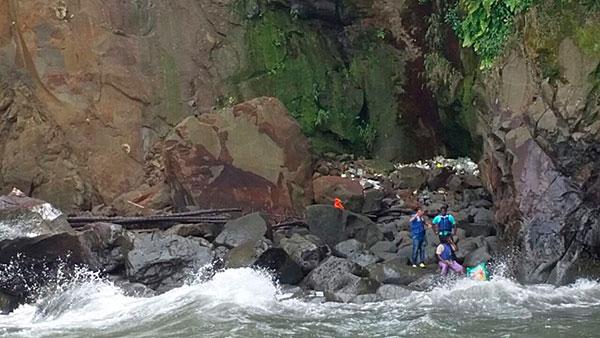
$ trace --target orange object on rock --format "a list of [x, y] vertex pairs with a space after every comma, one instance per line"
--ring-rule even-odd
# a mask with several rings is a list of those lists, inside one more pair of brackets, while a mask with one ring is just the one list
[[345, 209], [343, 205], [341, 200], [339, 198], [335, 198], [334, 201], [334, 207], [337, 209], [345, 210], [343, 209]]

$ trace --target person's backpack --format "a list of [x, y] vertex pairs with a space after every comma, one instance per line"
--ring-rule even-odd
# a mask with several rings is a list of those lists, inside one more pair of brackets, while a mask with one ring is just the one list
[[444, 215], [446, 216], [440, 216], [439, 229], [439, 231], [450, 231], [453, 229], [453, 225], [450, 220], [449, 217], [449, 215]]

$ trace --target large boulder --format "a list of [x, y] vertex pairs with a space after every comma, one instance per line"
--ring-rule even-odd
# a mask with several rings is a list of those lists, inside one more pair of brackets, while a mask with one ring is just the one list
[[242, 207], [249, 210], [258, 210], [282, 214], [297, 213], [312, 199], [311, 166], [309, 146], [297, 123], [278, 99], [262, 97], [225, 109], [221, 112], [188, 117], [177, 125], [165, 141], [165, 172], [167, 180], [172, 188], [174, 201], [177, 206], [198, 205], [205, 207]]
[[408, 285], [431, 271], [434, 267], [428, 269], [414, 268], [411, 266], [403, 259], [398, 258], [381, 263], [374, 264], [368, 267], [367, 268], [370, 278], [384, 284]]
[[328, 251], [326, 246], [315, 243], [316, 241], [310, 239], [310, 236], [303, 236], [298, 234], [294, 234], [288, 238], [283, 238], [280, 242], [281, 247], [291, 258], [295, 262], [307, 273], [317, 267]]
[[44, 201], [28, 197], [18, 190], [14, 189], [9, 195], [0, 196], [0, 240], [11, 240], [16, 238], [29, 237], [29, 238], [44, 235], [48, 235], [73, 231], [62, 212], [54, 207], [50, 204]]
[[303, 284], [307, 287], [314, 290], [332, 292], [342, 289], [350, 281], [358, 279], [358, 275], [362, 275], [362, 269], [356, 264], [346, 259], [333, 256], [331, 256], [326, 259], [316, 268], [309, 273], [304, 279]]
[[368, 295], [376, 292], [380, 285], [378, 282], [364, 277], [358, 277], [351, 275], [347, 275], [345, 282], [341, 288], [329, 291], [325, 291], [324, 294], [326, 300], [330, 301], [348, 303], [346, 302], [357, 301], [361, 295]]
[[307, 208], [306, 213], [306, 221], [312, 234], [316, 235], [320, 238], [327, 244], [332, 247], [338, 243], [347, 239], [353, 238], [365, 244], [369, 247], [378, 241], [383, 240], [383, 234], [376, 224], [367, 217], [344, 210], [337, 209], [332, 206], [326, 205], [312, 205]]
[[427, 180], [427, 170], [415, 167], [402, 167], [390, 175], [390, 178], [392, 181], [395, 189], [410, 189], [414, 190], [422, 188], [425, 184]]
[[209, 265], [213, 262], [214, 254], [210, 249], [202, 245], [193, 238], [186, 238], [175, 235], [158, 232], [151, 233], [138, 233], [133, 240], [132, 246], [125, 256], [126, 264], [126, 275], [131, 282], [138, 282], [148, 286], [157, 291], [165, 291], [182, 285], [187, 279], [201, 268]]
[[267, 221], [261, 213], [254, 213], [229, 221], [225, 225], [223, 229], [215, 240], [215, 244], [222, 245], [232, 248], [238, 246], [245, 242], [258, 240], [263, 238], [267, 231]]
[[364, 203], [363, 188], [359, 181], [338, 176], [321, 176], [313, 180], [314, 198], [315, 202], [319, 204], [327, 204], [332, 205], [336, 197], [339, 198], [343, 203], [346, 208], [355, 212], [361, 212]]
[[372, 254], [372, 253], [365, 249], [365, 245], [355, 239], [351, 239], [338, 243], [334, 248], [334, 253], [342, 258], [346, 258], [355, 263], [363, 267], [370, 265], [377, 262], [381, 261], [382, 259]]
[[237, 246], [229, 251], [225, 259], [225, 266], [228, 268], [236, 268], [252, 266], [263, 253], [272, 247], [272, 244], [267, 239], [257, 239], [255, 240], [249, 240]]
[[285, 284], [297, 284], [302, 281], [304, 274], [302, 267], [293, 260], [290, 257], [282, 248], [271, 248], [263, 252], [255, 262], [254, 266], [267, 270], [273, 273], [279, 282]]
[[39, 290], [56, 276], [56, 272], [60, 269], [64, 275], [69, 275], [72, 264], [84, 265], [92, 270], [109, 272], [122, 269], [124, 261], [121, 248], [127, 246], [127, 234], [120, 225], [104, 223], [89, 224], [78, 231], [73, 231], [62, 214], [50, 204], [13, 193], [12, 196], [0, 196], [0, 226], [3, 238], [0, 239], [0, 290], [2, 311], [11, 311], [18, 303], [34, 298]]

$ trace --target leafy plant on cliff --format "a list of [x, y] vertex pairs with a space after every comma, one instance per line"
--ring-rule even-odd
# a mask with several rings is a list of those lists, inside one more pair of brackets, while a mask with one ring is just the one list
[[481, 60], [479, 65], [483, 69], [490, 68], [496, 59], [502, 52], [506, 42], [512, 33], [515, 17], [529, 8], [535, 0], [459, 0], [455, 8], [450, 11], [447, 16], [447, 20], [454, 28], [462, 42], [463, 47], [472, 47]]

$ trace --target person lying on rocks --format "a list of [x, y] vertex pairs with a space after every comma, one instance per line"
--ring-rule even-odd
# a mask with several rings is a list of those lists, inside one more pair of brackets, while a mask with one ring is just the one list
[[456, 261], [454, 253], [457, 249], [456, 245], [452, 242], [451, 237], [444, 237], [441, 242], [436, 249], [436, 255], [438, 256], [439, 262], [438, 264], [441, 270], [441, 275], [445, 276], [450, 269], [460, 274], [464, 274], [464, 270], [463, 266]]
[[422, 268], [426, 267], [425, 262], [425, 253], [427, 244], [426, 235], [426, 227], [431, 227], [431, 225], [426, 223], [424, 217], [424, 212], [422, 208], [418, 207], [415, 214], [410, 218], [410, 224], [412, 240], [412, 255], [411, 257], [412, 267], [416, 268], [418, 264]]
[[456, 232], [456, 226], [455, 228], [456, 223], [455, 218], [447, 212], [447, 206], [442, 206], [440, 209], [440, 214], [435, 217], [432, 222], [435, 226], [435, 231], [438, 235], [441, 243], [443, 238], [449, 238], [452, 242], [452, 237]]

